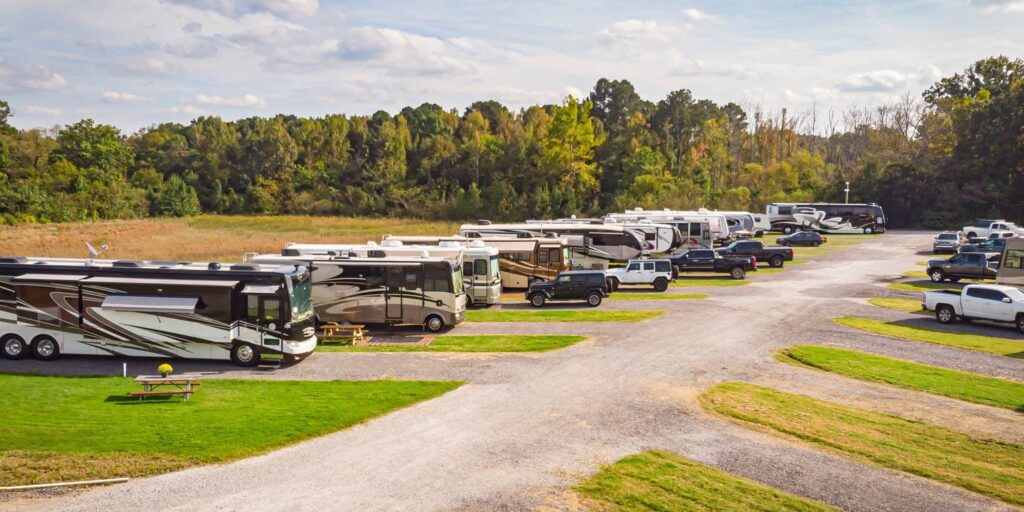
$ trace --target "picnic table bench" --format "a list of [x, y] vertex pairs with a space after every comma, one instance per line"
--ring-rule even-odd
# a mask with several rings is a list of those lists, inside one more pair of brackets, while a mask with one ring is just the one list
[[357, 324], [341, 324], [334, 322], [329, 322], [321, 325], [323, 333], [320, 339], [327, 342], [332, 341], [339, 341], [343, 338], [351, 338], [353, 344], [361, 343], [365, 341], [365, 325]]
[[[135, 378], [135, 382], [143, 386], [143, 390], [130, 392], [130, 396], [138, 396], [141, 402], [147, 396], [157, 396], [182, 395], [184, 400], [188, 400], [195, 391], [195, 387], [201, 386], [200, 376], [196, 375], [181, 375], [164, 377], [162, 376], [146, 376], [142, 375]], [[160, 388], [172, 388], [170, 389], [158, 389]]]

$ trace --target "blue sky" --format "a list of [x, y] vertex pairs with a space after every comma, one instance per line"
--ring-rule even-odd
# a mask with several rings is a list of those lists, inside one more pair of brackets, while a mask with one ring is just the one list
[[772, 110], [785, 106], [798, 113], [873, 106], [911, 92], [914, 96], [939, 77], [959, 71], [975, 60], [994, 54], [1024, 57], [1024, 0], [715, 2], [709, 1], [486, 1], [185, 0], [8, 0], [0, 3], [0, 98], [11, 103], [16, 127], [47, 127], [89, 117], [131, 131], [162, 121], [186, 122], [200, 115], [218, 115], [228, 119], [280, 113], [315, 116], [330, 113], [366, 114], [429, 102], [460, 110], [476, 99], [496, 99], [514, 108], [559, 101], [567, 94], [586, 95], [599, 77], [630, 79], [642, 96], [656, 101], [673, 89], [688, 88], [698, 97]]

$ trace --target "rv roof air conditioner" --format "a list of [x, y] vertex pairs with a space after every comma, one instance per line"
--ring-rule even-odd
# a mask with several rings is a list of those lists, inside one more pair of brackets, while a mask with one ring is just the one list
[[[381, 244], [382, 247], [401, 247], [404, 245], [402, 241], [398, 240], [384, 240]], [[368, 242], [367, 245], [372, 247], [374, 242]]]
[[207, 269], [210, 270], [217, 270], [221, 269], [221, 264], [217, 262], [212, 262], [208, 264]]
[[[485, 247], [484, 241], [480, 240], [475, 240], [470, 243], [470, 247], [475, 248], [481, 248]], [[452, 244], [457, 246], [458, 244], [454, 242], [451, 242]]]
[[479, 225], [490, 225], [491, 223], [491, 221], [485, 219], [481, 219], [477, 221], [478, 226]]
[[260, 266], [255, 264], [234, 264], [229, 267], [230, 270], [249, 270], [251, 271], [260, 270]]
[[376, 247], [377, 245], [378, 244], [374, 241], [368, 241], [366, 244], [367, 247]]
[[137, 268], [141, 268], [146, 264], [142, 261], [136, 260], [117, 260], [112, 263], [112, 267]]
[[23, 256], [0, 256], [0, 263], [27, 263], [27, 258]]

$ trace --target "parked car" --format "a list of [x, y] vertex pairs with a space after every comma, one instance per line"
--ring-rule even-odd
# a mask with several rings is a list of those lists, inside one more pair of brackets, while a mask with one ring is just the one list
[[962, 232], [944, 232], [937, 235], [933, 241], [933, 253], [948, 252], [958, 253], [960, 248], [966, 242], [966, 238]]
[[775, 241], [778, 245], [789, 246], [808, 246], [817, 247], [827, 242], [827, 238], [814, 231], [801, 231], [779, 238]]
[[998, 261], [999, 253], [972, 253], [960, 253], [948, 259], [935, 259], [928, 262], [927, 273], [933, 282], [941, 282], [948, 279], [953, 282], [958, 282], [961, 278], [980, 279], [995, 279], [998, 268]]
[[979, 319], [1001, 322], [1014, 323], [1020, 332], [1024, 334], [1024, 292], [1012, 286], [983, 284], [966, 286], [962, 291], [949, 290], [925, 291], [923, 308], [935, 312], [936, 320], [943, 324], [953, 323], [958, 319], [968, 320]]
[[610, 284], [611, 291], [615, 291], [620, 284], [646, 284], [653, 285], [655, 291], [662, 292], [667, 290], [669, 283], [675, 277], [671, 260], [664, 258], [657, 259], [630, 260], [625, 267], [612, 268], [605, 271]]
[[749, 256], [754, 258], [758, 261], [767, 262], [772, 267], [778, 268], [783, 266], [785, 261], [792, 261], [795, 252], [789, 247], [765, 247], [761, 241], [741, 240], [716, 250], [720, 255], [727, 256]]
[[599, 306], [604, 298], [608, 296], [610, 292], [609, 284], [604, 271], [581, 270], [560, 272], [555, 279], [531, 284], [526, 292], [526, 299], [535, 307], [542, 307], [548, 301], [584, 300], [588, 306], [595, 307]]
[[975, 243], [965, 244], [961, 245], [958, 251], [960, 253], [975, 253], [979, 252], [986, 253], [1001, 253], [1006, 245], [1006, 238], [991, 238]]
[[692, 272], [703, 272], [728, 273], [735, 279], [744, 279], [747, 271], [757, 271], [756, 258], [745, 256], [724, 256], [710, 249], [696, 249], [682, 252], [669, 258], [679, 273]]
[[979, 219], [974, 225], [964, 226], [962, 230], [968, 238], [986, 238], [990, 235], [992, 231], [1008, 231], [1013, 233], [1018, 236], [1024, 236], [1024, 228], [1019, 227], [1013, 223], [1000, 219]]

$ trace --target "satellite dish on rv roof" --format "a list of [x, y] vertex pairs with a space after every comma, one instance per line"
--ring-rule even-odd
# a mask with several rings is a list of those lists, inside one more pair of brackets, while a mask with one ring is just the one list
[[90, 259], [94, 259], [104, 252], [110, 249], [107, 244], [102, 244], [98, 250], [94, 247], [88, 242], [85, 242], [88, 252]]
[[368, 241], [366, 245], [369, 247], [375, 247], [377, 246], [376, 242], [372, 241]]
[[422, 252], [421, 250], [420, 257], [423, 258], [428, 258], [430, 255], [428, 251], [427, 250], [423, 250]]
[[[462, 246], [459, 242], [452, 240], [444, 240], [438, 242], [438, 247], [453, 248], [458, 248]], [[479, 243], [482, 248], [483, 242], [480, 240], [476, 240], [471, 243], [471, 246], [476, 246], [475, 244]]]
[[[481, 240], [474, 240], [470, 243], [470, 247], [476, 248], [480, 248], [485, 247], [484, 242]], [[458, 244], [455, 242], [451, 242], [456, 245]]]

